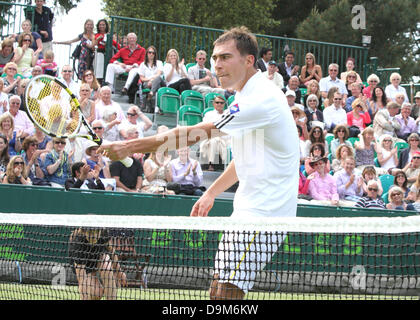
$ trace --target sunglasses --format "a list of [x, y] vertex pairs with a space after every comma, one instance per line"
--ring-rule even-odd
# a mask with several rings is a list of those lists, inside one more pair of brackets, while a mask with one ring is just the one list
[[379, 81], [373, 80], [368, 81], [372, 83], [377, 83]]
[[91, 129], [96, 130], [100, 130], [104, 128], [102, 127], [94, 127]]
[[87, 73], [89, 74], [85, 74], [85, 77], [89, 76], [93, 76], [93, 74], [91, 73]]
[[151, 51], [149, 51], [148, 54], [155, 54], [155, 52]]
[[379, 190], [375, 188], [368, 188], [369, 191], [372, 191], [377, 192]]
[[395, 193], [391, 195], [391, 197], [398, 196], [402, 196], [402, 194], [400, 193]]
[[127, 113], [127, 116], [133, 116], [133, 117], [137, 115], [136, 113]]
[[343, 130], [338, 130], [337, 132], [345, 133], [347, 131]]
[[338, 70], [336, 69], [331, 69], [328, 71], [334, 72], [338, 72]]
[[385, 139], [382, 141], [387, 142], [391, 142], [393, 141], [389, 139]]
[[341, 101], [343, 99], [341, 98], [334, 98], [334, 101]]
[[64, 141], [57, 141], [53, 143], [57, 144], [66, 145], [66, 142]]
[[23, 42], [31, 42], [31, 39], [23, 39]]
[[420, 159], [420, 157], [413, 157], [413, 159]]
[[24, 162], [19, 162], [21, 161], [17, 162], [19, 161], [15, 162], [14, 163], [15, 166], [20, 165], [24, 165]]
[[221, 101], [214, 101], [215, 104], [225, 104], [225, 102]]
[[61, 72], [66, 73], [70, 73], [73, 71], [71, 70], [64, 70]]

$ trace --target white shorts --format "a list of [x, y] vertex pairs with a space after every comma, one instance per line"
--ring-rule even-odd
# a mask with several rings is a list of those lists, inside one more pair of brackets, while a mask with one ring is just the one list
[[269, 263], [283, 241], [286, 237], [286, 233], [254, 232], [249, 232], [225, 231], [221, 241], [219, 244], [218, 251], [215, 258], [215, 272], [219, 277], [218, 281], [222, 283], [230, 283], [236, 286], [246, 293], [253, 287], [256, 276], [259, 271], [263, 270], [267, 263]]

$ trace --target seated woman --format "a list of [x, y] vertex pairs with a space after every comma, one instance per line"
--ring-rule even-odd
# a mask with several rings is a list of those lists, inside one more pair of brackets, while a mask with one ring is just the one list
[[327, 97], [323, 102], [324, 106], [324, 110], [328, 107], [333, 105], [334, 103], [334, 94], [339, 91], [338, 87], [334, 87], [336, 86], [332, 87], [328, 90]]
[[83, 83], [80, 87], [79, 99], [78, 99], [80, 104], [80, 108], [88, 124], [91, 124], [94, 119], [95, 121], [95, 105], [94, 100], [91, 99], [91, 94], [92, 90], [89, 84], [87, 83]]
[[307, 179], [310, 180], [308, 191], [309, 196], [313, 198], [311, 202], [315, 202], [322, 205], [332, 205], [337, 206], [339, 203], [339, 195], [337, 191], [337, 187], [335, 179], [330, 175], [326, 171], [326, 164], [328, 163], [328, 159], [324, 157], [315, 157], [311, 159], [310, 164], [314, 171]]
[[372, 111], [372, 118], [375, 116], [378, 111], [385, 109], [388, 102], [384, 89], [380, 87], [376, 87], [373, 91], [372, 96], [369, 100], [369, 103], [371, 107]]
[[71, 177], [71, 169], [70, 167], [72, 163], [72, 153], [69, 154], [64, 150], [66, 145], [66, 140], [58, 138], [53, 138], [53, 148], [50, 153], [46, 154], [45, 160], [43, 164], [43, 168], [47, 181], [50, 182], [52, 187], [56, 187], [60, 188], [63, 187], [67, 179]]
[[317, 108], [320, 108], [322, 104], [322, 96], [320, 91], [319, 82], [315, 80], [310, 80], [308, 83], [307, 88], [307, 92], [304, 97], [304, 107], [307, 108], [308, 106], [307, 101], [310, 95], [314, 94], [317, 98], [318, 102]]
[[85, 70], [82, 76], [82, 86], [83, 84], [87, 84], [89, 85], [91, 90], [90, 95], [90, 99], [96, 102], [99, 98], [99, 92], [101, 87], [99, 83], [92, 70]]
[[341, 73], [340, 77], [343, 82], [346, 82], [347, 77], [348, 73], [353, 72], [355, 73], [356, 77], [355, 81], [361, 83], [362, 83], [362, 81], [360, 75], [356, 72], [355, 71], [355, 59], [351, 57], [348, 57], [346, 61], [346, 71]]
[[309, 134], [309, 138], [306, 142], [305, 154], [305, 158], [309, 156], [311, 146], [315, 143], [322, 143], [324, 146], [326, 155], [328, 155], [328, 143], [325, 139], [324, 133], [322, 128], [318, 126], [314, 126], [310, 131]]
[[399, 171], [395, 172], [394, 181], [392, 186], [391, 187], [395, 186], [399, 187], [403, 190], [404, 194], [404, 199], [414, 201], [415, 197], [414, 197], [411, 199], [409, 199], [409, 195], [410, 189], [408, 186], [408, 180], [406, 174], [401, 170], [397, 170]]
[[353, 202], [357, 202], [363, 195], [363, 180], [361, 176], [355, 171], [355, 158], [347, 157], [344, 162], [344, 166], [343, 170], [341, 170], [334, 174], [334, 178], [336, 179], [337, 187], [338, 192], [341, 200], [345, 200]]
[[401, 92], [404, 96], [404, 101], [402, 102], [409, 102], [408, 96], [405, 88], [401, 86], [400, 87], [401, 79], [401, 75], [395, 72], [390, 75], [390, 83], [387, 87], [386, 85], [385, 91], [387, 98], [388, 98], [395, 102], [396, 95]]
[[[359, 83], [356, 81], [357, 77], [357, 73], [353, 71], [349, 71], [346, 76], [346, 78], [344, 82], [346, 86], [346, 88], [348, 92], [348, 97], [351, 97], [352, 95], [352, 87], [354, 83]], [[360, 87], [360, 92], [362, 92], [363, 87]]]
[[161, 76], [163, 72], [163, 65], [162, 61], [158, 60], [157, 53], [157, 49], [153, 46], [149, 46], [146, 51], [146, 58], [144, 62], [140, 65], [139, 70], [140, 79], [142, 84], [142, 88], [144, 89], [148, 88], [150, 91], [147, 96], [148, 99], [151, 99], [155, 95], [159, 88], [165, 86], [165, 82], [163, 80]]
[[305, 86], [307, 86], [311, 80], [315, 80], [319, 82], [322, 78], [322, 70], [321, 66], [316, 64], [315, 57], [312, 53], [307, 53], [305, 57], [306, 65], [302, 66], [301, 73], [299, 77], [300, 83]]
[[335, 138], [331, 141], [330, 148], [332, 156], [332, 159], [336, 159], [336, 152], [339, 146], [344, 145], [346, 145], [353, 149], [353, 145], [349, 140], [348, 142], [349, 135], [349, 131], [346, 125], [337, 125], [334, 129], [333, 133]]
[[29, 136], [24, 139], [22, 146], [23, 150], [22, 156], [25, 162], [26, 168], [26, 174], [30, 179], [33, 185], [51, 185], [45, 180], [45, 176], [41, 165], [42, 165], [41, 154], [49, 152], [46, 150], [38, 150], [38, 144], [37, 139], [33, 136]]
[[166, 190], [167, 183], [172, 181], [171, 169], [169, 164], [172, 158], [171, 156], [163, 152], [152, 152], [144, 164], [144, 172], [145, 178], [143, 184], [142, 192], [150, 193], [169, 194], [176, 194], [171, 190]]
[[334, 173], [336, 173], [344, 168], [345, 159], [348, 157], [354, 158], [354, 152], [352, 147], [347, 145], [348, 144], [341, 144], [337, 149], [335, 155], [336, 153], [336, 158], [332, 160], [332, 164], [331, 166]]
[[18, 87], [22, 79], [22, 76], [17, 74], [17, 70], [18, 70], [17, 64], [13, 62], [8, 62], [4, 67], [4, 74], [7, 75], [3, 78], [4, 82], [4, 86], [3, 91], [4, 92], [10, 97], [17, 94]]
[[3, 177], [3, 176], [6, 172], [7, 166], [10, 160], [10, 157], [8, 151], [9, 146], [8, 145], [8, 141], [6, 136], [2, 134], [0, 134], [0, 181], [2, 181]]
[[20, 153], [22, 147], [20, 138], [23, 133], [23, 131], [19, 130], [20, 131], [15, 131], [14, 123], [14, 119], [12, 115], [11, 114], [7, 112], [0, 116], [0, 133], [4, 135], [7, 138], [9, 146], [8, 151], [10, 156], [13, 156], [19, 153]]
[[388, 196], [389, 203], [386, 206], [387, 209], [392, 210], [415, 210], [413, 204], [405, 202], [404, 199], [404, 191], [400, 187], [394, 186], [389, 189]]
[[2, 74], [4, 68], [7, 63], [11, 62], [14, 56], [13, 44], [13, 40], [9, 39], [4, 39], [1, 45], [0, 56], [0, 74]]
[[304, 139], [307, 140], [309, 139], [308, 129], [307, 128], [307, 124], [308, 120], [304, 111], [303, 111], [298, 107], [295, 106], [290, 109], [296, 124], [296, 126], [299, 126], [302, 130], [302, 134]]
[[35, 53], [33, 49], [29, 46], [35, 41], [30, 33], [22, 33], [19, 37], [18, 43], [18, 47], [15, 49], [14, 62], [17, 64], [18, 68], [17, 72], [25, 77], [30, 77], [32, 69], [36, 64], [38, 60], [39, 52]]
[[363, 95], [367, 97], [369, 100], [372, 97], [374, 90], [380, 82], [380, 81], [379, 77], [375, 74], [372, 74], [368, 76], [367, 80], [368, 86], [363, 89], [362, 91]]
[[362, 175], [363, 183], [364, 196], [368, 193], [368, 182], [372, 180], [374, 180], [377, 184], [378, 188], [377, 195], [381, 196], [383, 192], [382, 184], [381, 183], [377, 176], [376, 169], [372, 166], [368, 166], [363, 169]]
[[115, 300], [117, 297], [117, 288], [121, 286], [126, 286], [127, 282], [126, 275], [122, 272], [112, 244], [111, 238], [106, 230], [89, 228], [80, 228], [73, 231], [69, 240], [69, 257], [71, 260], [71, 267], [76, 276], [78, 282], [80, 298], [83, 300], [99, 300], [104, 296], [109, 300]]
[[[323, 158], [326, 157], [325, 147], [324, 144], [320, 143], [315, 143], [311, 145], [309, 156], [305, 161], [305, 170], [307, 174], [308, 175], [312, 174], [315, 170], [313, 166], [311, 166], [311, 161], [315, 158], [319, 157]], [[330, 164], [331, 163], [327, 162], [324, 167], [326, 171], [325, 173], [329, 173], [331, 169], [330, 168]]]
[[392, 172], [393, 169], [397, 168], [398, 164], [398, 147], [394, 146], [392, 136], [388, 134], [383, 134], [380, 139], [380, 147], [377, 152], [377, 157], [381, 168], [388, 170], [388, 172]]
[[325, 125], [323, 124], [324, 118], [322, 111], [318, 109], [320, 102], [319, 98], [314, 94], [310, 94], [307, 98], [307, 102], [306, 100], [307, 106], [304, 110], [307, 120], [307, 130], [310, 131], [314, 126], [319, 125]]
[[347, 124], [350, 128], [351, 127], [353, 126], [358, 128], [361, 133], [366, 127], [366, 126], [370, 124], [372, 120], [368, 111], [368, 107], [365, 102], [360, 98], [358, 98], [353, 101], [352, 105], [352, 111], [351, 111], [347, 113]]
[[374, 166], [375, 153], [377, 152], [376, 142], [374, 136], [374, 131], [372, 127], [368, 127], [363, 130], [360, 136], [360, 141], [356, 141], [354, 147], [355, 145], [355, 153], [356, 165], [358, 169], [362, 171], [365, 166]]
[[[406, 200], [410, 202], [415, 202], [419, 199], [420, 193], [420, 175], [419, 175], [409, 189], [408, 195], [406, 196]], [[407, 181], [406, 185], [408, 185], [408, 178], [407, 176]]]
[[414, 133], [410, 134], [407, 140], [409, 145], [409, 147], [401, 150], [399, 156], [398, 164], [397, 168], [399, 169], [403, 169], [407, 164], [411, 162], [414, 155], [415, 153], [420, 151], [420, 137], [417, 133]]
[[26, 172], [26, 168], [25, 163], [23, 157], [19, 155], [16, 155], [11, 158], [6, 170], [2, 183], [5, 184], [14, 184], [31, 185], [31, 180], [27, 177]]
[[191, 90], [191, 85], [188, 76], [186, 68], [184, 64], [184, 59], [180, 60], [177, 50], [171, 49], [167, 52], [166, 63], [163, 68], [163, 71], [166, 83], [167, 86], [177, 90], [180, 94], [186, 90]]
[[405, 173], [407, 177], [408, 182], [407, 186], [411, 188], [414, 183], [416, 182], [418, 177], [420, 173], [420, 153], [418, 150], [413, 156], [412, 160], [402, 169]]

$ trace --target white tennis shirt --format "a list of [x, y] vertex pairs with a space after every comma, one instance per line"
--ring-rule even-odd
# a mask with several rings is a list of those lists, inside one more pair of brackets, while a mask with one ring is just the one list
[[215, 122], [215, 127], [232, 137], [232, 153], [239, 182], [239, 186], [234, 199], [234, 211], [232, 216], [249, 217], [259, 216], [268, 217], [296, 217], [299, 174], [299, 140], [296, 125], [284, 94], [276, 85], [259, 72], [251, 77], [241, 91], [236, 93], [235, 98], [223, 115], [221, 119]]

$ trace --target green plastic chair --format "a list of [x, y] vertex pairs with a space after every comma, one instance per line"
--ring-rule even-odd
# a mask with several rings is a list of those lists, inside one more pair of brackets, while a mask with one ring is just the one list
[[375, 157], [374, 162], [375, 167], [381, 167], [381, 166], [377, 157]]
[[325, 138], [326, 142], [327, 141], [329, 149], [329, 153], [331, 153], [331, 143], [334, 139], [336, 137], [332, 134], [328, 133]]
[[195, 125], [201, 122], [203, 117], [200, 109], [194, 106], [188, 105], [182, 105], [178, 111], [178, 116], [177, 125], [180, 126], [190, 126]]
[[405, 142], [399, 142], [395, 143], [396, 148], [397, 146], [398, 154], [398, 158], [399, 156], [401, 151], [404, 149], [409, 147], [409, 144]]
[[189, 68], [197, 64], [195, 63], [189, 63], [185, 66], [188, 72]]
[[200, 109], [201, 112], [203, 112], [205, 108], [205, 103], [202, 95], [200, 92], [192, 90], [186, 90], [181, 93], [181, 105], [190, 105], [195, 106]]
[[216, 96], [220, 96], [224, 98], [222, 94], [211, 92], [205, 95], [205, 108], [213, 107], [212, 103]]
[[390, 185], [391, 187], [394, 183], [394, 176], [392, 175], [387, 174], [379, 176], [379, 178], [381, 182], [383, 190], [383, 193], [387, 193], [389, 191]]
[[235, 95], [233, 95], [229, 97], [227, 102], [227, 106], [228, 106], [234, 101], [235, 97]]
[[390, 203], [389, 202], [388, 196], [390, 194], [387, 192], [385, 193], [383, 193], [382, 197], [381, 197], [384, 203], [386, 204]]
[[352, 145], [354, 149], [354, 145], [356, 141], [360, 141], [361, 140], [357, 137], [350, 137], [352, 138], [348, 138], [347, 141], [349, 141]]
[[159, 108], [159, 112], [155, 107], [154, 123], [155, 127], [162, 125], [164, 125], [170, 128], [176, 127], [177, 123], [177, 113], [180, 107], [180, 96], [177, 90], [169, 87], [163, 87], [158, 90], [156, 95], [155, 106]]

